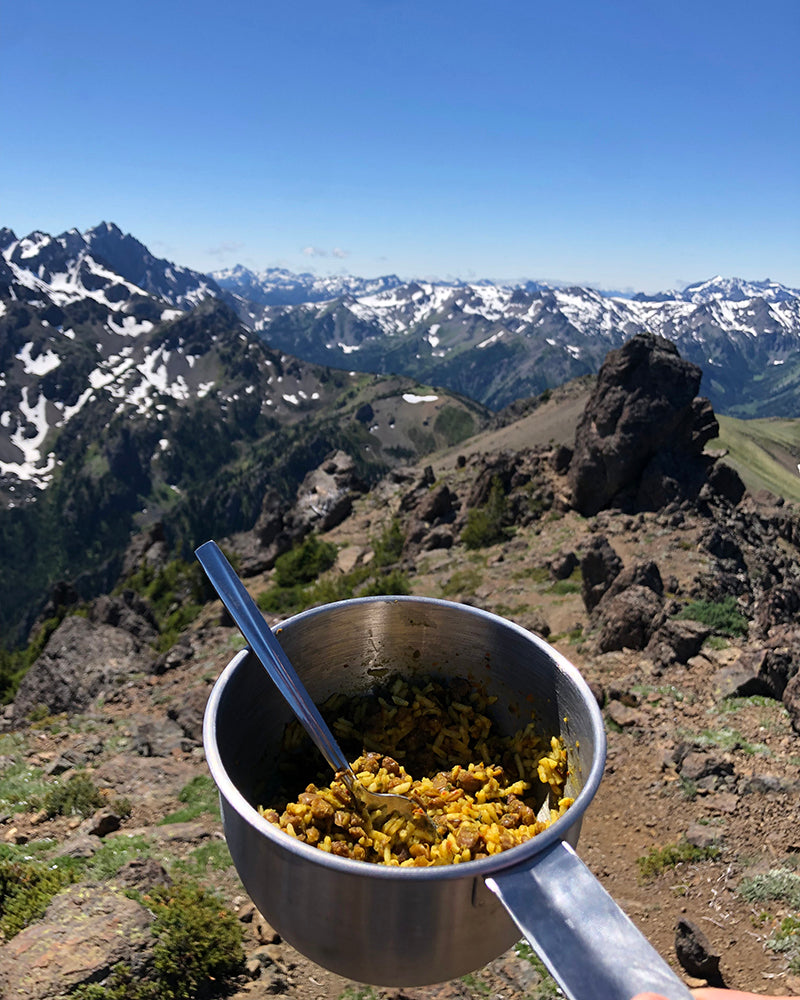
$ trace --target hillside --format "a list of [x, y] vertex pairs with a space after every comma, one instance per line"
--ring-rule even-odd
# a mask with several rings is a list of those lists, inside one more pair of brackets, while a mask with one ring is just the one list
[[760, 419], [745, 421], [723, 416], [719, 418], [720, 434], [718, 441], [711, 444], [725, 448], [728, 453], [727, 460], [740, 474], [752, 492], [762, 489], [767, 489], [789, 501], [800, 502], [800, 420]]
[[[324, 461], [275, 517], [296, 531], [293, 586], [286, 586], [287, 561], [270, 562], [267, 526], [218, 540], [241, 560], [246, 582], [274, 624], [300, 608], [356, 594], [405, 592], [474, 604], [540, 633], [583, 671], [604, 710], [610, 744], [605, 777], [584, 822], [578, 853], [675, 970], [692, 986], [709, 980], [777, 996], [800, 990], [797, 877], [797, 765], [800, 742], [797, 609], [800, 605], [800, 515], [796, 506], [740, 493], [720, 462], [687, 451], [683, 465], [699, 458], [708, 472], [697, 494], [689, 476], [664, 506], [639, 511], [615, 504], [587, 518], [571, 504], [571, 480], [588, 455], [567, 455], [554, 430], [587, 389], [583, 386], [457, 447], [434, 453], [422, 464], [397, 467], [366, 490], [358, 489], [341, 459]], [[249, 905], [227, 853], [201, 747], [200, 722], [210, 687], [242, 641], [217, 601], [187, 585], [196, 570], [171, 563], [167, 548], [151, 533], [130, 551], [125, 585], [63, 619], [4, 715], [2, 801], [3, 859], [31, 880], [43, 870], [77, 880], [41, 889], [57, 893], [52, 905], [0, 944], [0, 980], [9, 996], [24, 988], [31, 1000], [50, 1000], [80, 985], [109, 986], [128, 964], [142, 990], [159, 972], [147, 963], [158, 934], [159, 885], [171, 881], [189, 919], [187, 883], [220, 893], [202, 927], [208, 935], [228, 916], [245, 943], [239, 959], [228, 923], [223, 954], [212, 967], [219, 993], [259, 1000], [278, 994], [302, 1000], [477, 1000], [488, 995], [534, 1000], [555, 996], [554, 987], [531, 950], [521, 945], [453, 983], [410, 989], [377, 989], [342, 979], [309, 962]], [[348, 515], [328, 528], [307, 518], [327, 488], [351, 496]], [[162, 608], [191, 608], [193, 614], [164, 651], [157, 648]], [[49, 790], [67, 790], [75, 777], [83, 778], [83, 799], [44, 798]], [[666, 420], [657, 379], [650, 382], [650, 419]], [[185, 983], [191, 984], [197, 955], [175, 950]], [[319, 543], [331, 547], [333, 562], [313, 564]], [[641, 420], [628, 398], [623, 422]], [[628, 447], [647, 447], [647, 427]], [[591, 391], [581, 409], [600, 405]], [[662, 346], [662, 361], [681, 366]], [[176, 909], [167, 926], [183, 927]], [[671, 472], [661, 452], [655, 465]]]

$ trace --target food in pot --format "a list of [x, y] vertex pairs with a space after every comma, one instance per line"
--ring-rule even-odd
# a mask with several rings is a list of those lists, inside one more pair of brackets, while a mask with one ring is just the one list
[[[568, 767], [566, 748], [556, 736], [546, 744], [530, 721], [511, 736], [499, 735], [490, 715], [492, 701], [477, 686], [463, 679], [445, 680], [423, 677], [410, 680], [398, 677], [374, 692], [356, 697], [335, 696], [321, 708], [346, 751], [353, 747], [353, 768], [364, 786], [374, 792], [391, 792], [408, 796], [432, 821], [438, 833], [434, 836], [426, 825], [392, 814], [364, 810], [352, 797], [342, 781], [318, 779], [281, 806], [260, 807], [260, 814], [291, 836], [330, 853], [362, 861], [410, 867], [460, 863], [492, 855], [524, 842], [544, 830], [567, 809], [573, 800], [565, 795]], [[291, 723], [284, 736], [284, 752], [307, 759], [308, 751], [300, 725]]]

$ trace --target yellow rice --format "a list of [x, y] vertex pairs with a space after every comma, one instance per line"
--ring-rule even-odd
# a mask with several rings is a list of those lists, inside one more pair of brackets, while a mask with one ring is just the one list
[[[282, 807], [260, 807], [260, 813], [290, 836], [337, 855], [375, 863], [416, 867], [464, 862], [492, 855], [521, 843], [543, 831], [573, 803], [564, 793], [568, 774], [567, 750], [556, 736], [544, 742], [531, 721], [508, 738], [498, 734], [489, 714], [491, 701], [475, 686], [461, 679], [449, 680], [393, 678], [383, 689], [360, 697], [335, 696], [322, 708], [340, 742], [362, 749], [353, 759], [353, 769], [369, 791], [398, 793], [409, 797], [434, 824], [436, 836], [425, 825], [393, 814], [362, 810], [338, 778], [326, 785], [322, 779], [310, 783]], [[284, 737], [284, 749], [301, 750], [304, 740], [297, 723], [290, 724]], [[550, 807], [536, 815], [544, 800]]]

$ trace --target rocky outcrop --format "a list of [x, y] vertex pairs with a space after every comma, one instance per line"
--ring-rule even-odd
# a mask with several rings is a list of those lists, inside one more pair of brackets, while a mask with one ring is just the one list
[[612, 547], [604, 535], [597, 535], [592, 537], [582, 555], [580, 563], [582, 586], [582, 598], [587, 611], [592, 612], [608, 590], [615, 578], [622, 570], [622, 560]]
[[[588, 517], [613, 504], [643, 510], [656, 510], [677, 499], [696, 496], [705, 483], [709, 462], [702, 457], [704, 444], [718, 434], [718, 425], [708, 400], [696, 398], [702, 375], [700, 368], [682, 359], [674, 345], [665, 339], [644, 333], [631, 339], [621, 349], [609, 352], [600, 370], [596, 386], [576, 429], [574, 452], [568, 474], [575, 508]], [[732, 489], [726, 478], [726, 489]]]
[[319, 467], [308, 473], [297, 491], [294, 504], [288, 507], [276, 490], [268, 489], [263, 498], [261, 511], [253, 529], [226, 539], [226, 546], [237, 555], [242, 575], [249, 576], [270, 569], [278, 557], [291, 549], [294, 544], [312, 531], [327, 531], [339, 524], [352, 512], [353, 497], [366, 491], [367, 486], [358, 474], [353, 458], [343, 451], [339, 450], [329, 454]]
[[137, 672], [149, 671], [152, 664], [152, 654], [133, 633], [123, 628], [77, 616], [68, 616], [61, 623], [50, 638], [44, 650], [22, 680], [13, 705], [13, 724], [22, 724], [34, 710], [45, 708], [50, 715], [62, 712], [76, 713], [85, 709], [101, 694], [111, 694]]
[[150, 931], [153, 916], [146, 908], [120, 891], [106, 886], [75, 886], [57, 896], [50, 905], [44, 918], [27, 927], [0, 948], [0, 990], [3, 997], [24, 997], [30, 1000], [49, 1000], [70, 993], [79, 986], [105, 980], [118, 963], [126, 964], [137, 978], [146, 972], [152, 960], [152, 939]]

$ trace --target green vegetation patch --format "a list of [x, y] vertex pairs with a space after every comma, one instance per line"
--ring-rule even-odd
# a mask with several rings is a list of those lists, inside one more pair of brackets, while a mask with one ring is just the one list
[[321, 540], [317, 534], [310, 534], [292, 549], [278, 557], [275, 562], [275, 582], [280, 587], [293, 587], [299, 584], [307, 584], [317, 579], [321, 573], [333, 566], [336, 559], [337, 549], [335, 544]]
[[475, 549], [485, 547], [506, 540], [512, 531], [506, 524], [508, 508], [507, 499], [499, 477], [493, 477], [489, 497], [485, 505], [468, 511], [466, 524], [461, 534], [461, 540], [468, 549]]
[[12, 852], [7, 850], [0, 858], [0, 932], [6, 941], [43, 915], [52, 898], [76, 879], [73, 868], [56, 866], [40, 861], [15, 858]]
[[371, 540], [374, 556], [370, 564], [357, 566], [346, 573], [326, 573], [335, 564], [337, 549], [333, 543], [322, 541], [317, 535], [310, 535], [297, 547], [275, 560], [275, 584], [258, 596], [256, 603], [262, 611], [277, 615], [293, 614], [310, 607], [363, 596], [404, 595], [411, 593], [411, 586], [407, 574], [395, 565], [402, 555], [405, 539], [399, 520], [393, 519], [384, 529], [379, 537]]
[[434, 432], [444, 438], [447, 446], [453, 446], [470, 437], [475, 431], [475, 421], [472, 415], [466, 410], [453, 406], [445, 405], [438, 413], [434, 422]]
[[372, 541], [374, 556], [373, 561], [375, 565], [381, 567], [390, 565], [396, 562], [401, 558], [405, 543], [405, 536], [398, 518], [393, 518], [378, 538]]
[[51, 783], [45, 775], [41, 768], [31, 766], [23, 755], [24, 740], [19, 733], [0, 735], [0, 757], [6, 758], [0, 774], [0, 811], [29, 811], [38, 808]]
[[649, 880], [657, 877], [665, 871], [683, 863], [694, 863], [716, 858], [720, 853], [719, 849], [713, 846], [705, 847], [698, 847], [683, 840], [674, 844], [668, 844], [662, 847], [652, 849], [648, 854], [637, 859], [638, 865], [642, 879]]
[[711, 628], [716, 634], [733, 637], [746, 635], [748, 630], [748, 620], [739, 610], [735, 596], [729, 595], [719, 602], [703, 601], [695, 601], [688, 603], [676, 617], [680, 619], [685, 619], [697, 621]]
[[103, 803], [103, 798], [99, 790], [90, 777], [81, 771], [69, 777], [67, 781], [50, 786], [43, 799], [42, 806], [49, 817], [78, 815], [85, 818], [91, 816]]
[[800, 875], [787, 868], [775, 868], [766, 873], [758, 874], [745, 878], [740, 882], [737, 891], [746, 900], [753, 903], [783, 902], [795, 909], [800, 910]]
[[238, 921], [217, 895], [188, 879], [167, 887], [160, 886], [136, 898], [155, 915], [151, 929], [155, 938], [153, 971], [148, 979], [136, 978], [127, 964], [117, 965], [105, 983], [82, 985], [70, 995], [78, 1000], [194, 1000], [198, 997], [217, 997], [229, 994], [232, 980], [241, 972], [244, 961], [241, 929]]
[[211, 814], [218, 818], [220, 814], [218, 793], [212, 778], [208, 775], [200, 774], [192, 778], [184, 787], [179, 794], [179, 800], [185, 804], [183, 808], [162, 818], [159, 825], [191, 821], [204, 814]]
[[130, 575], [117, 590], [130, 589], [144, 597], [153, 609], [159, 630], [158, 651], [164, 652], [174, 645], [179, 635], [199, 614], [207, 593], [207, 583], [198, 562], [189, 563], [181, 559], [175, 559], [158, 568], [144, 561], [137, 571]]
[[783, 919], [776, 930], [766, 942], [768, 947], [775, 952], [786, 954], [789, 959], [789, 970], [794, 973], [800, 972], [800, 917], [791, 915]]
[[190, 880], [156, 887], [141, 900], [156, 915], [151, 929], [156, 938], [153, 960], [164, 1000], [192, 1000], [205, 985], [212, 981], [219, 986], [240, 972], [244, 961], [241, 927], [235, 915], [227, 909], [216, 894]]
[[796, 419], [739, 419], [717, 414], [720, 429], [719, 438], [708, 443], [708, 448], [724, 448], [728, 453], [724, 461], [737, 470], [750, 491], [754, 493], [764, 488], [791, 501], [800, 502], [800, 482], [795, 469], [800, 458], [800, 422]]

